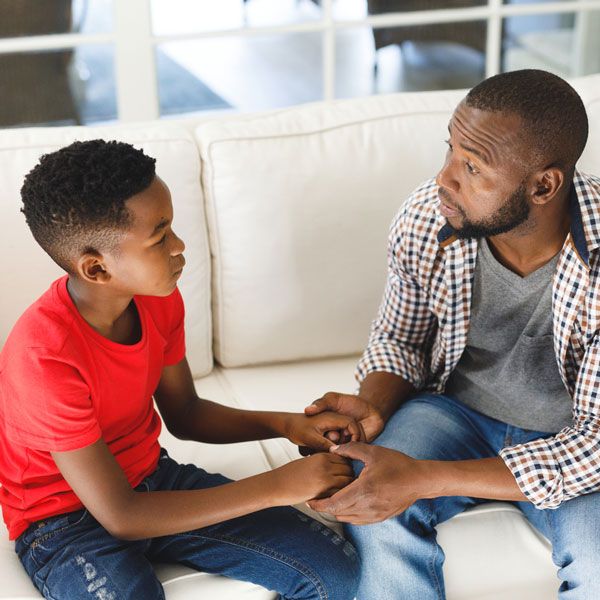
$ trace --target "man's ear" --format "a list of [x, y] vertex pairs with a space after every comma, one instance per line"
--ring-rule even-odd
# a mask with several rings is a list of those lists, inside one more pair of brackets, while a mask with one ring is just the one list
[[104, 262], [104, 257], [99, 253], [94, 250], [89, 249], [79, 257], [75, 266], [77, 274], [82, 280], [92, 283], [96, 283], [103, 284], [108, 282], [111, 277]]
[[552, 200], [562, 189], [565, 182], [565, 176], [561, 169], [554, 167], [550, 167], [536, 174], [534, 184], [534, 188], [532, 192], [532, 199], [535, 204], [543, 205]]

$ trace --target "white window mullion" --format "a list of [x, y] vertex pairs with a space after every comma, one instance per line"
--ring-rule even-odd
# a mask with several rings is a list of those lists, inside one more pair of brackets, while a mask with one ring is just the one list
[[576, 17], [574, 31], [571, 71], [572, 76], [580, 76], [589, 73], [595, 73], [600, 72], [600, 37], [598, 32], [600, 31], [600, 13], [581, 10], [576, 13]]
[[139, 121], [156, 119], [159, 115], [159, 108], [155, 54], [152, 33], [150, 0], [114, 0], [115, 44], [115, 66], [118, 110], [120, 121]]
[[502, 5], [502, 0], [489, 0], [488, 5], [490, 10], [490, 14], [487, 20], [486, 62], [486, 78], [494, 75], [500, 72], [501, 64], [502, 40], [502, 29], [503, 21], [501, 13]]
[[325, 28], [323, 32], [323, 96], [325, 100], [331, 100], [335, 98], [336, 52], [336, 39], [333, 18], [333, 0], [323, 0], [322, 5], [323, 16], [325, 24]]

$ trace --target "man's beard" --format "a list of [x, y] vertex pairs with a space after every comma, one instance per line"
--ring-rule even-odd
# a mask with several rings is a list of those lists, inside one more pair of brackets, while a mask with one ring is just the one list
[[[502, 234], [510, 231], [523, 223], [528, 219], [530, 211], [530, 207], [526, 200], [526, 182], [523, 180], [517, 189], [501, 207], [492, 215], [478, 222], [470, 221], [462, 209], [457, 208], [463, 218], [463, 223], [461, 227], [457, 228], [452, 227], [457, 237], [462, 239], [473, 238], [485, 238]], [[445, 190], [441, 189], [440, 193], [443, 197]]]

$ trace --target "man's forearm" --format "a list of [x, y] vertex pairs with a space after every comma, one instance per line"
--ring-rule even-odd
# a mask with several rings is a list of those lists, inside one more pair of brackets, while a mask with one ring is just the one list
[[385, 423], [402, 403], [406, 401], [410, 395], [414, 392], [414, 386], [401, 377], [388, 372], [376, 371], [368, 374], [360, 385], [359, 396], [369, 402], [380, 414]]
[[512, 473], [500, 457], [457, 461], [418, 461], [421, 465], [423, 476], [421, 483], [423, 487], [423, 498], [431, 498], [443, 496], [466, 496], [496, 500], [517, 501], [524, 501], [528, 500], [519, 487]]

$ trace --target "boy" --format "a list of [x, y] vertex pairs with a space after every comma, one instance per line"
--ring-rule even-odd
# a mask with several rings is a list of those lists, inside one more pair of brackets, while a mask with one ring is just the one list
[[341, 432], [342, 436], [362, 439], [362, 430], [352, 419], [330, 413], [308, 418], [302, 415], [235, 410], [198, 398], [185, 356], [182, 300], [176, 286], [184, 265], [184, 243], [172, 232], [172, 205], [168, 188], [155, 173], [155, 160], [125, 143], [97, 141], [78, 142], [44, 157], [27, 176], [21, 192], [26, 220], [39, 245], [67, 272], [17, 322], [0, 355], [0, 499], [3, 516], [24, 567], [42, 594], [53, 599], [99, 598], [112, 600], [165, 598], [149, 561], [179, 562], [195, 568], [253, 582], [278, 591], [285, 598], [353, 599], [359, 561], [353, 547], [332, 535], [323, 535], [311, 520], [286, 505], [333, 493], [352, 481], [352, 470], [346, 460], [327, 452], [300, 459], [267, 473], [234, 482], [191, 465], [177, 465], [157, 443], [162, 422], [153, 406], [152, 396], [168, 429], [180, 438], [219, 443], [285, 436], [298, 445], [327, 450], [333, 443], [324, 436], [329, 431]]

